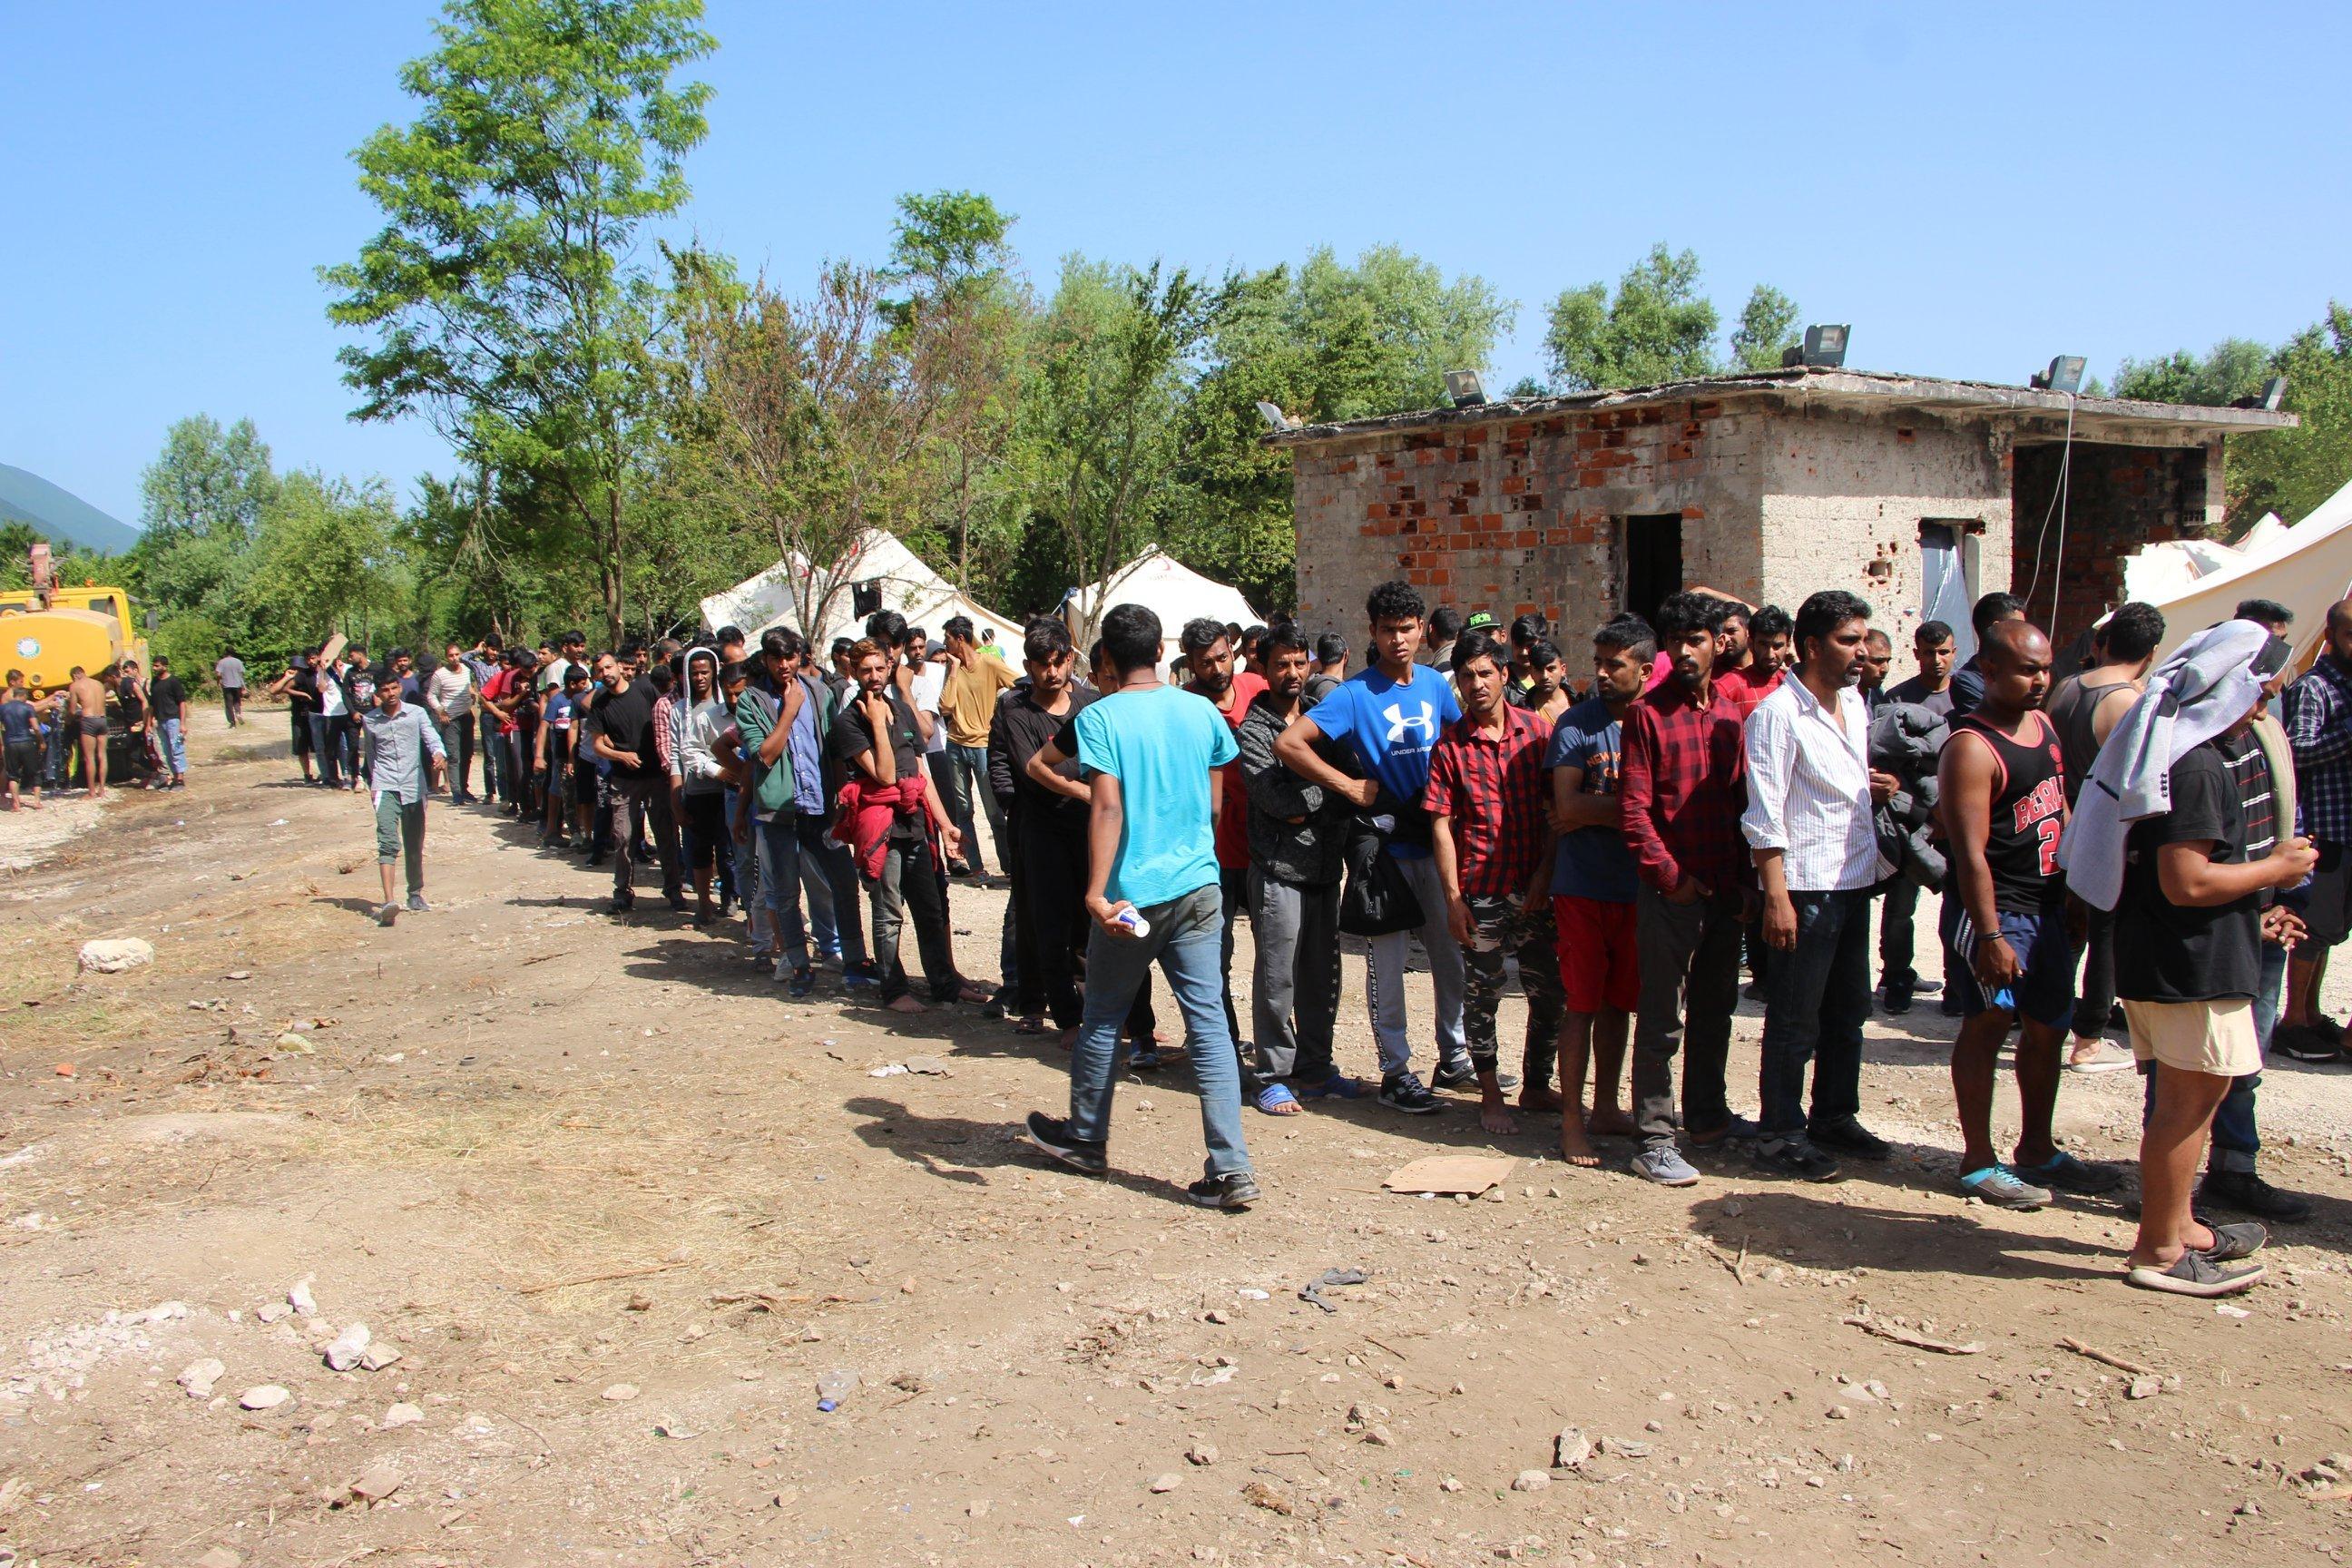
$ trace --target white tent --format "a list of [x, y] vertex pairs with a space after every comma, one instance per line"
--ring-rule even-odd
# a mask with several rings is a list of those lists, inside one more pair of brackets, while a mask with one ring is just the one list
[[2306, 666], [2323, 642], [2326, 609], [2352, 591], [2352, 482], [2347, 484], [2293, 526], [2266, 515], [2236, 548], [2206, 541], [2168, 542], [2147, 546], [2124, 562], [2126, 596], [2151, 604], [2165, 613], [2167, 630], [2160, 658], [2205, 627], [2230, 616], [2238, 602], [2255, 597], [2273, 599], [2294, 611], [2295, 667]]
[[976, 632], [992, 628], [1008, 658], [1018, 659], [1024, 633], [1018, 626], [979, 605], [930, 568], [888, 531], [872, 530], [828, 570], [817, 574], [798, 555], [700, 603], [705, 624], [711, 628], [732, 623], [755, 637], [771, 626], [787, 624], [803, 631], [812, 647], [821, 654], [836, 636], [862, 636], [863, 618], [855, 613], [855, 587], [868, 584], [879, 588], [882, 609], [894, 610], [937, 638], [945, 621], [959, 614], [971, 618]]
[[1151, 608], [1160, 620], [1163, 635], [1162, 665], [1176, 657], [1181, 627], [1190, 619], [1206, 617], [1223, 624], [1255, 625], [1262, 619], [1237, 589], [1205, 577], [1170, 557], [1155, 544], [1108, 576], [1103, 584], [1075, 590], [1065, 599], [1064, 613], [1075, 637], [1090, 619], [1099, 630], [1099, 615], [1110, 607], [1127, 602]]

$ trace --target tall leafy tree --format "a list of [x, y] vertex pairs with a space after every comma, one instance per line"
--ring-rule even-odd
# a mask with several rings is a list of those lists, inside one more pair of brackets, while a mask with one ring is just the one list
[[243, 619], [236, 599], [255, 532], [279, 487], [268, 447], [248, 418], [226, 428], [209, 416], [200, 415], [178, 420], [169, 428], [163, 449], [141, 475], [142, 535], [133, 553], [142, 595], [165, 613], [203, 613], [220, 625], [235, 626]]
[[[2272, 354], [2267, 372], [2285, 378], [2284, 409], [2301, 416], [2301, 426], [2230, 443], [2231, 521], [2247, 527], [2269, 510], [2293, 521], [2304, 518], [2352, 478], [2352, 309], [2331, 300], [2324, 319], [2293, 336]], [[2260, 378], [2252, 381], [2240, 395], [2260, 391]]]
[[2238, 398], [2256, 394], [2272, 374], [2278, 351], [2251, 340], [2232, 338], [2221, 342], [2201, 357], [2182, 350], [2149, 361], [2126, 359], [2117, 367], [2114, 396], [2129, 399], [2215, 406], [2225, 406]]
[[1783, 349], [1794, 342], [1799, 307], [1781, 290], [1765, 284], [1754, 288], [1729, 338], [1727, 361], [1717, 350], [1719, 311], [1700, 290], [1701, 267], [1695, 251], [1673, 252], [1660, 243], [1625, 272], [1613, 291], [1600, 281], [1561, 292], [1550, 309], [1545, 342], [1555, 391], [1580, 391], [1646, 384], [1740, 370], [1777, 367]]
[[1799, 345], [1800, 306], [1785, 293], [1770, 285], [1759, 284], [1753, 289], [1730, 339], [1730, 369], [1754, 371], [1780, 368], [1785, 350]]
[[372, 342], [341, 351], [346, 382], [365, 397], [354, 416], [380, 420], [424, 413], [469, 458], [499, 473], [527, 472], [563, 500], [560, 521], [587, 546], [610, 635], [622, 635], [630, 548], [628, 498], [655, 412], [649, 349], [662, 324], [660, 283], [638, 258], [644, 226], [679, 211], [688, 195], [682, 159], [705, 136], [709, 86], [673, 79], [716, 46], [700, 26], [701, 0], [447, 0], [436, 50], [403, 68], [402, 85], [422, 106], [412, 124], [383, 127], [357, 150], [362, 187], [386, 214], [386, 224], [352, 261], [324, 268], [335, 322], [371, 333]]

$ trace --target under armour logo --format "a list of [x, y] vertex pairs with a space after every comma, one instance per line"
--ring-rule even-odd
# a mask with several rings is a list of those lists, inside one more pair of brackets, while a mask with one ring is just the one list
[[1402, 704], [1393, 703], [1385, 709], [1384, 715], [1389, 724], [1386, 740], [1392, 744], [1405, 738], [1408, 731], [1419, 731], [1425, 739], [1433, 742], [1436, 728], [1430, 706], [1426, 701], [1418, 704], [1419, 711], [1416, 716], [1407, 717]]

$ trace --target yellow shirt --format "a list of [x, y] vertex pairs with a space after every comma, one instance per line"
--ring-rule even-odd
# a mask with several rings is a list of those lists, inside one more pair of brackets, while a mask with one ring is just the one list
[[975, 747], [988, 744], [995, 703], [1000, 693], [1016, 684], [1018, 678], [1004, 660], [980, 657], [966, 664], [951, 660], [939, 700], [940, 713], [947, 721], [950, 743]]

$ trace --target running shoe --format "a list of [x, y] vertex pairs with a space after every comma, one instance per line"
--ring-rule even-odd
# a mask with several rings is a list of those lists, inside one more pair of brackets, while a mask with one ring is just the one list
[[845, 971], [845, 985], [851, 990], [877, 987], [880, 984], [879, 966], [870, 958], [848, 966]]
[[2019, 1175], [2032, 1184], [2075, 1195], [2095, 1196], [2113, 1192], [2124, 1184], [2124, 1173], [2111, 1166], [2089, 1163], [2061, 1149], [2046, 1163], [2030, 1166], [2018, 1164], [2011, 1167]]
[[815, 973], [812, 965], [803, 964], [793, 969], [788, 986], [788, 994], [794, 999], [803, 999], [811, 995], [815, 986]]
[[[1431, 1087], [1439, 1090], [1475, 1086], [1478, 1082], [1476, 1068], [1468, 1057], [1465, 1056], [1442, 1064], [1431, 1079]], [[1507, 1092], [1518, 1087], [1519, 1079], [1516, 1074], [1497, 1070], [1496, 1080], [1498, 1089]]]
[[1811, 1126], [1808, 1131], [1808, 1139], [1812, 1144], [1854, 1157], [1874, 1162], [1887, 1160], [1892, 1152], [1889, 1144], [1866, 1130], [1854, 1117], [1846, 1116]]
[[2265, 1266], [2255, 1264], [2234, 1266], [2221, 1263], [2203, 1252], [2187, 1251], [2170, 1267], [2160, 1269], [2151, 1265], [2136, 1265], [2127, 1269], [2127, 1282], [2143, 1289], [2200, 1299], [2211, 1299], [2242, 1292], [2261, 1280], [2266, 1273]]
[[2310, 1200], [2277, 1188], [2252, 1172], [2211, 1171], [2205, 1176], [2196, 1194], [2200, 1204], [2210, 1202], [2270, 1221], [2292, 1224], [2309, 1219], [2314, 1209]]
[[2325, 1029], [2301, 1025], [2279, 1027], [2274, 1033], [2273, 1047], [2281, 1054], [2299, 1061], [2310, 1063], [2329, 1063], [2343, 1060], [2344, 1053], [2341, 1044]]
[[1756, 1168], [1761, 1173], [1816, 1183], [1836, 1181], [1843, 1173], [1835, 1158], [1801, 1136], [1769, 1139], [1759, 1144], [1751, 1158]]
[[1969, 1194], [1998, 1207], [2023, 1212], [2041, 1209], [2053, 1201], [2053, 1194], [2047, 1189], [2032, 1185], [2007, 1165], [1996, 1164], [1961, 1174], [1958, 1184]]
[[2078, 1038], [2074, 1041], [2077, 1047], [2089, 1047], [2081, 1054], [2070, 1053], [2064, 1065], [2066, 1071], [2084, 1074], [2095, 1074], [2131, 1068], [2137, 1064], [2133, 1052], [2102, 1037], [2094, 1041]]
[[1414, 1073], [1408, 1069], [1383, 1077], [1378, 1099], [1381, 1104], [1402, 1112], [1417, 1115], [1435, 1113], [1442, 1109], [1441, 1103]]
[[1698, 1171], [1690, 1164], [1672, 1141], [1659, 1140], [1645, 1143], [1632, 1160], [1631, 1169], [1635, 1175], [1662, 1186], [1685, 1187], [1696, 1184], [1700, 1178]]
[[412, 912], [429, 912], [429, 907], [422, 893], [409, 893], [405, 904], [405, 909]]
[[1107, 1147], [1102, 1142], [1076, 1139], [1069, 1134], [1066, 1119], [1051, 1117], [1042, 1112], [1031, 1112], [1026, 1119], [1026, 1141], [1065, 1164], [1087, 1173], [1099, 1174], [1108, 1170]]
[[1185, 1190], [1188, 1199], [1197, 1205], [1230, 1211], [1244, 1210], [1261, 1199], [1261, 1190], [1249, 1172], [1236, 1172], [1204, 1177], [1189, 1184]]

